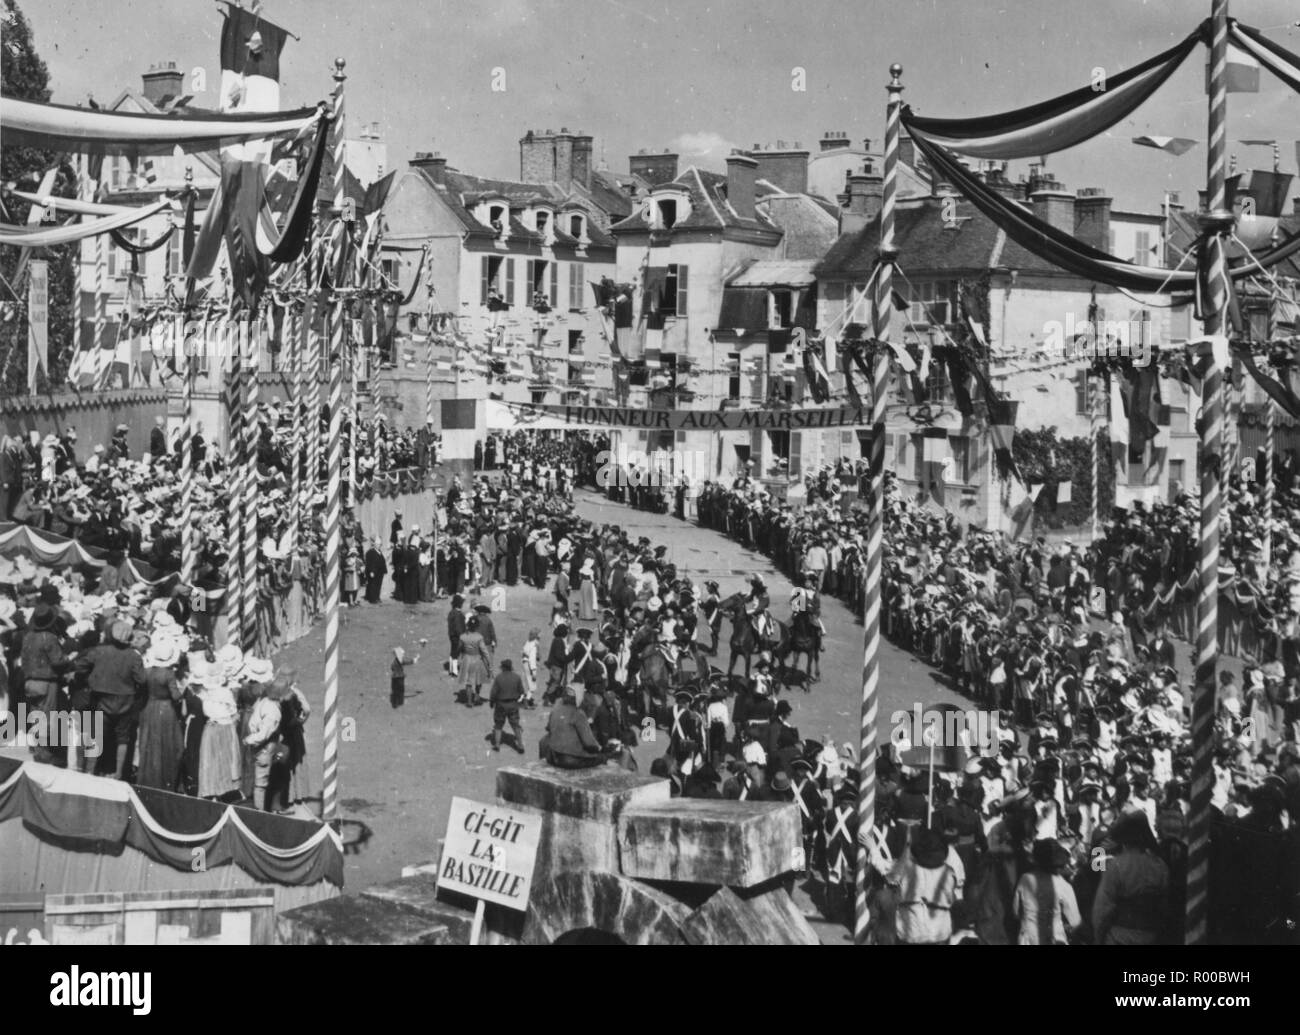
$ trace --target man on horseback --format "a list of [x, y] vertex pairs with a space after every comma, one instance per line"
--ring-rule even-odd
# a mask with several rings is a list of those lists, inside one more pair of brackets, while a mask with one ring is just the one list
[[779, 637], [778, 628], [770, 613], [770, 598], [765, 584], [760, 576], [756, 574], [750, 577], [751, 590], [745, 605], [745, 612], [750, 618], [755, 634], [761, 643], [769, 648], [775, 645]]
[[820, 615], [821, 604], [818, 589], [822, 579], [822, 572], [805, 572], [803, 586], [796, 585], [791, 596], [792, 627], [797, 631], [801, 625], [800, 615], [806, 615], [804, 621], [813, 641], [810, 650], [810, 667], [814, 670], [812, 679], [820, 679], [820, 661], [821, 641], [825, 631]]

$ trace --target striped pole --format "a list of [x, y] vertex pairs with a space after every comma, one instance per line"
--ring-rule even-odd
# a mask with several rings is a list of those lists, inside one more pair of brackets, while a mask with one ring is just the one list
[[194, 396], [194, 362], [185, 340], [185, 316], [180, 314], [174, 318], [172, 356], [177, 357], [183, 353], [182, 396], [183, 412], [178, 466], [181, 480], [181, 559], [180, 582], [192, 586], [197, 564], [197, 537], [195, 533], [193, 514], [194, 474], [192, 459]]
[[258, 650], [258, 489], [257, 465], [260, 428], [258, 417], [258, 391], [257, 376], [259, 357], [258, 338], [260, 334], [260, 324], [249, 310], [240, 318], [240, 342], [244, 349], [243, 372], [243, 439], [242, 458], [244, 469], [241, 504], [243, 527], [241, 539], [243, 555], [241, 643], [243, 650], [249, 652]]
[[[1223, 434], [1222, 370], [1218, 359], [1211, 355], [1204, 381], [1200, 476], [1200, 531], [1196, 684], [1191, 710], [1192, 768], [1185, 936], [1188, 945], [1206, 944], [1208, 934], [1209, 833], [1213, 774], [1213, 744], [1218, 645], [1218, 582]], [[1232, 214], [1226, 210], [1226, 128], [1227, 0], [1212, 0], [1208, 180], [1205, 250], [1201, 260], [1209, 295], [1203, 321], [1207, 337], [1224, 334], [1228, 287], [1222, 237], [1232, 224]]]
[[243, 436], [242, 425], [243, 421], [240, 397], [242, 382], [242, 361], [237, 332], [231, 341], [231, 321], [226, 317], [221, 322], [221, 331], [230, 359], [230, 368], [226, 395], [228, 418], [228, 486], [226, 539], [228, 550], [225, 608], [227, 642], [242, 643], [243, 567], [242, 530], [242, 510], [243, 486], [246, 470], [242, 462]]
[[[869, 466], [870, 493], [868, 534], [864, 578], [864, 647], [859, 754], [858, 841], [855, 871], [854, 944], [866, 944], [869, 923], [868, 898], [870, 875], [868, 845], [873, 834], [875, 814], [878, 700], [880, 676], [880, 622], [883, 555], [885, 425], [890, 366], [888, 349], [877, 343], [873, 357], [872, 418]], [[878, 343], [886, 341], [890, 332], [892, 280], [892, 265], [896, 257], [894, 229], [900, 125], [902, 67], [896, 63], [890, 67], [884, 159], [884, 172], [876, 294], [873, 307], [873, 333]]]
[[289, 531], [289, 553], [292, 557], [297, 553], [300, 536], [300, 524], [302, 513], [302, 448], [303, 440], [302, 403], [304, 390], [303, 377], [303, 314], [295, 311], [290, 318], [289, 358], [292, 378], [291, 406], [292, 412], [291, 452], [290, 465], [291, 473]]
[[1274, 456], [1276, 445], [1276, 432], [1274, 404], [1271, 398], [1266, 398], [1264, 402], [1265, 437], [1263, 463], [1256, 476], [1262, 483], [1261, 504], [1262, 520], [1264, 528], [1262, 539], [1262, 548], [1263, 576], [1266, 587], [1271, 584], [1272, 534], [1271, 525], [1273, 517], [1274, 485]]
[[[338, 812], [339, 686], [340, 641], [341, 516], [342, 379], [346, 345], [345, 318], [337, 294], [328, 311], [329, 321], [330, 355], [328, 361], [329, 391], [328, 479], [326, 496], [325, 599], [326, 623], [324, 681], [324, 751], [322, 805], [322, 819], [326, 822], [335, 821]], [[340, 216], [344, 199], [344, 59], [335, 60], [334, 120], [332, 125], [334, 164], [334, 204]]]
[[1087, 389], [1089, 393], [1091, 462], [1092, 478], [1092, 492], [1090, 522], [1091, 528], [1091, 541], [1096, 542], [1100, 536], [1101, 495], [1100, 422], [1100, 401], [1101, 387], [1105, 382], [1089, 375], [1085, 372]]
[[107, 263], [106, 236], [101, 234], [95, 238], [96, 250], [94, 335], [93, 342], [95, 360], [93, 366], [97, 383], [105, 340], [106, 330], [106, 309], [107, 297], [105, 285]]

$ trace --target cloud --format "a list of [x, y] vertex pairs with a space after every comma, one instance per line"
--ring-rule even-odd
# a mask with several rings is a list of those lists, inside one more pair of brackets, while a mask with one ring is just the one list
[[727, 155], [734, 145], [720, 134], [710, 131], [682, 133], [671, 142], [674, 149], [684, 157], [719, 157]]

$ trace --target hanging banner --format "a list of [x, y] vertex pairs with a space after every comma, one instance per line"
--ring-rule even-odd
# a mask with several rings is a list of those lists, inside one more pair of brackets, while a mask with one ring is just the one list
[[32, 260], [29, 269], [28, 315], [28, 394], [35, 394], [37, 390], [37, 369], [48, 376], [48, 264], [45, 260]]
[[736, 430], [813, 430], [846, 427], [862, 427], [871, 425], [870, 410], [848, 407], [818, 409], [698, 410], [637, 409], [614, 407], [529, 404], [505, 402], [520, 427], [546, 420], [559, 420], [571, 427], [607, 427], [628, 429], [725, 431]]

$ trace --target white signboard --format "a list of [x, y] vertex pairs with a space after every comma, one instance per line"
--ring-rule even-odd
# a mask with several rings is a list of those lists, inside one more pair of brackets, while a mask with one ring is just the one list
[[527, 908], [542, 823], [542, 817], [496, 805], [488, 805], [457, 797], [452, 799], [444, 845], [438, 873], [438, 887], [454, 891], [521, 911]]

